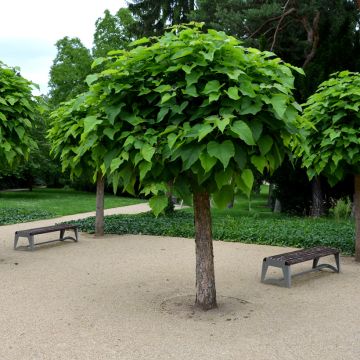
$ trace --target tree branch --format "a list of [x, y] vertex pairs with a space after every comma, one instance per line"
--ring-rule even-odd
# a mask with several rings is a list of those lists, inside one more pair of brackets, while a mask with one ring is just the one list
[[278, 33], [282, 22], [285, 17], [289, 15], [295, 11], [297, 10], [294, 8], [288, 9], [290, 10], [285, 11], [287, 6], [290, 0], [288, 0], [284, 7], [284, 12], [281, 16], [278, 23], [274, 33], [273, 40], [270, 50], [271, 51], [273, 51], [274, 47], [276, 43]]
[[305, 16], [301, 18], [301, 22], [303, 25], [307, 33], [307, 40], [311, 46], [311, 50], [307, 55], [302, 67], [305, 68], [311, 61], [315, 56], [317, 48], [319, 44], [320, 39], [319, 34], [319, 30], [320, 12], [317, 10], [315, 13], [315, 17], [314, 17], [312, 26], [311, 27], [308, 20]]

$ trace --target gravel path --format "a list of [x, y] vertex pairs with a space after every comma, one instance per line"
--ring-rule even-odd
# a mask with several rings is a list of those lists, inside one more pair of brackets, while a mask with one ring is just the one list
[[[195, 261], [193, 240], [189, 239], [148, 236], [110, 235], [99, 238], [81, 233], [79, 242], [54, 243], [40, 246], [33, 252], [12, 250], [14, 231], [21, 228], [43, 226], [60, 220], [53, 219], [0, 227], [0, 360], [99, 360], [162, 359], [237, 360], [356, 360], [360, 358], [360, 308], [357, 303], [360, 297], [360, 266], [351, 257], [341, 257], [342, 273], [337, 274], [324, 271], [293, 278], [293, 287], [288, 289], [259, 282], [262, 258], [289, 249], [216, 241], [214, 245], [216, 278], [219, 308], [213, 311], [203, 312], [193, 309]], [[293, 267], [295, 271], [300, 271], [312, 265], [309, 263]], [[138, 211], [146, 211], [145, 204], [136, 205]], [[278, 271], [272, 270], [269, 275], [278, 276]], [[133, 205], [126, 210], [135, 210]]]

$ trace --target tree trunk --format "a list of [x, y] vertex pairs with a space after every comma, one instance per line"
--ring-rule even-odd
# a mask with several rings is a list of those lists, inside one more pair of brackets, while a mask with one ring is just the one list
[[273, 183], [269, 183], [269, 190], [268, 195], [267, 206], [272, 209], [273, 205], [273, 197], [274, 185]]
[[354, 196], [355, 214], [355, 225], [356, 229], [355, 234], [355, 261], [356, 261], [360, 262], [360, 175], [358, 174], [356, 175], [355, 176], [355, 192]]
[[195, 305], [204, 310], [209, 310], [217, 307], [216, 298], [215, 277], [213, 255], [212, 233], [211, 224], [210, 199], [208, 192], [198, 192], [193, 195], [195, 230], [196, 258], [196, 298]]
[[95, 231], [95, 235], [98, 236], [103, 236], [104, 234], [104, 197], [105, 179], [100, 171], [99, 170], [97, 177], [96, 201], [96, 216]]
[[323, 198], [321, 184], [320, 178], [321, 177], [317, 176], [312, 179], [311, 183], [312, 187], [312, 201], [311, 216], [315, 217], [319, 217], [323, 215], [324, 215]]

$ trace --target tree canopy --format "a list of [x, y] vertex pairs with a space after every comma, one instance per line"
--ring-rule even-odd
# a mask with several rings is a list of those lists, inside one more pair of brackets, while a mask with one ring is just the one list
[[20, 162], [20, 161], [29, 157], [30, 150], [36, 147], [36, 144], [29, 134], [32, 127], [32, 123], [35, 117], [37, 109], [37, 103], [32, 95], [32, 91], [34, 86], [32, 83], [21, 76], [17, 69], [10, 68], [4, 64], [0, 62], [0, 165], [3, 170]]
[[303, 163], [306, 168], [310, 178], [316, 175], [323, 174], [327, 176], [332, 186], [342, 179], [346, 174], [360, 174], [360, 134], [359, 130], [360, 124], [360, 74], [344, 71], [333, 75], [329, 80], [322, 83], [314, 94], [310, 96], [304, 107], [304, 111], [302, 117], [304, 120], [303, 124], [307, 127], [308, 133], [306, 137], [306, 147], [300, 151], [303, 159]]

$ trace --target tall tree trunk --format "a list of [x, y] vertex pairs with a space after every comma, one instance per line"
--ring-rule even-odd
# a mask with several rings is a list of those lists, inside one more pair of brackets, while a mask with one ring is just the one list
[[356, 175], [355, 176], [355, 192], [354, 196], [355, 214], [355, 224], [356, 228], [355, 235], [355, 260], [359, 262], [360, 262], [360, 175], [358, 174]]
[[98, 236], [103, 236], [104, 234], [104, 197], [105, 179], [100, 171], [99, 171], [97, 175], [96, 201], [96, 216], [95, 231], [95, 235]]
[[196, 258], [196, 299], [195, 304], [203, 310], [209, 310], [217, 307], [216, 297], [215, 278], [213, 254], [212, 234], [211, 223], [210, 200], [209, 194], [206, 192], [197, 192], [193, 195], [195, 230]]
[[312, 201], [311, 216], [315, 217], [319, 217], [323, 215], [324, 215], [323, 198], [322, 190], [321, 185], [321, 181], [319, 176], [317, 176], [312, 179], [311, 183], [312, 187]]

